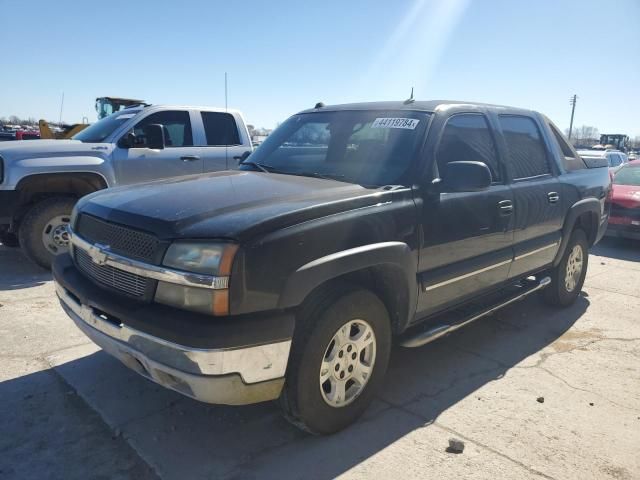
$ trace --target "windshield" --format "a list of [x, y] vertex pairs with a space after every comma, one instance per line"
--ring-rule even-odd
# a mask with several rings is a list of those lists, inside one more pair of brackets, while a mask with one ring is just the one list
[[624, 166], [615, 174], [614, 178], [613, 183], [619, 185], [627, 185], [640, 186], [640, 166]]
[[72, 137], [73, 139], [78, 140], [84, 143], [101, 143], [125, 122], [136, 115], [141, 110], [127, 110], [125, 111], [120, 111], [102, 119], [86, 128]]
[[325, 177], [358, 184], [375, 186], [399, 184], [408, 170], [427, 125], [429, 114], [423, 112], [405, 111], [333, 111], [327, 112], [300, 114], [290, 118], [270, 135], [241, 168], [248, 169], [257, 167], [267, 171], [296, 175]]

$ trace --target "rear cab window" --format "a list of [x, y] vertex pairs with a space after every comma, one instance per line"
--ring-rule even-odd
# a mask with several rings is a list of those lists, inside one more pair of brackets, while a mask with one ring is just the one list
[[507, 157], [512, 168], [514, 180], [526, 180], [552, 174], [546, 148], [540, 131], [536, 122], [530, 117], [522, 115], [499, 115], [498, 118], [507, 149]]
[[550, 122], [546, 123], [554, 136], [555, 144], [558, 148], [562, 157], [564, 166], [567, 171], [572, 171], [586, 168], [586, 165], [582, 159], [556, 127]]
[[233, 146], [241, 144], [238, 128], [235, 119], [231, 114], [224, 112], [211, 112], [203, 111], [201, 114], [205, 132], [207, 146]]

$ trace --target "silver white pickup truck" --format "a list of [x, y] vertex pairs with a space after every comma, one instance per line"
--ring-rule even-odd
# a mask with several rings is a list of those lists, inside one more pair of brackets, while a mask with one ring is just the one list
[[7, 246], [20, 246], [29, 259], [48, 269], [54, 256], [67, 250], [68, 240], [66, 225], [69, 221], [73, 206], [80, 197], [101, 189], [160, 179], [234, 168], [252, 149], [249, 133], [241, 113], [234, 110], [184, 106], [140, 105], [121, 110], [88, 127], [69, 140], [38, 140], [7, 142], [0, 145], [0, 242]]

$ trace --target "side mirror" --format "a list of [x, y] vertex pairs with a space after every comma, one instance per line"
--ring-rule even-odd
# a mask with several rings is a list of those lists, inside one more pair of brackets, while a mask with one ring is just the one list
[[238, 161], [238, 164], [242, 164], [251, 154], [251, 151], [246, 151], [240, 156], [234, 156], [233, 158]]
[[165, 148], [165, 142], [164, 129], [163, 125], [159, 124], [151, 124], [143, 126], [143, 133], [146, 140], [144, 147], [151, 149], [156, 149], [160, 150]]
[[440, 191], [445, 192], [473, 192], [485, 190], [491, 186], [492, 180], [491, 172], [486, 164], [482, 162], [470, 161], [455, 161], [447, 164], [445, 172], [441, 172], [442, 180], [440, 183]]
[[122, 136], [118, 142], [118, 146], [121, 148], [127, 149], [132, 148], [135, 146], [136, 138], [133, 132], [127, 132], [123, 137]]

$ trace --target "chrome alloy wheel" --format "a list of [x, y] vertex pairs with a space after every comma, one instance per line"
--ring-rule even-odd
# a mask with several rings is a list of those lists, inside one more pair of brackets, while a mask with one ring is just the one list
[[346, 406], [352, 402], [360, 395], [371, 378], [376, 356], [376, 341], [375, 334], [371, 326], [364, 320], [356, 319], [348, 322], [337, 331], [328, 345], [324, 355], [319, 374], [320, 389], [324, 400], [329, 406], [337, 408]]
[[56, 255], [66, 252], [68, 250], [69, 242], [69, 233], [67, 227], [70, 221], [70, 217], [67, 215], [59, 215], [49, 220], [42, 231], [42, 241], [46, 248], [51, 254]]
[[583, 248], [579, 245], [575, 245], [570, 254], [567, 261], [565, 277], [565, 287], [568, 292], [573, 292], [581, 276], [583, 267]]

